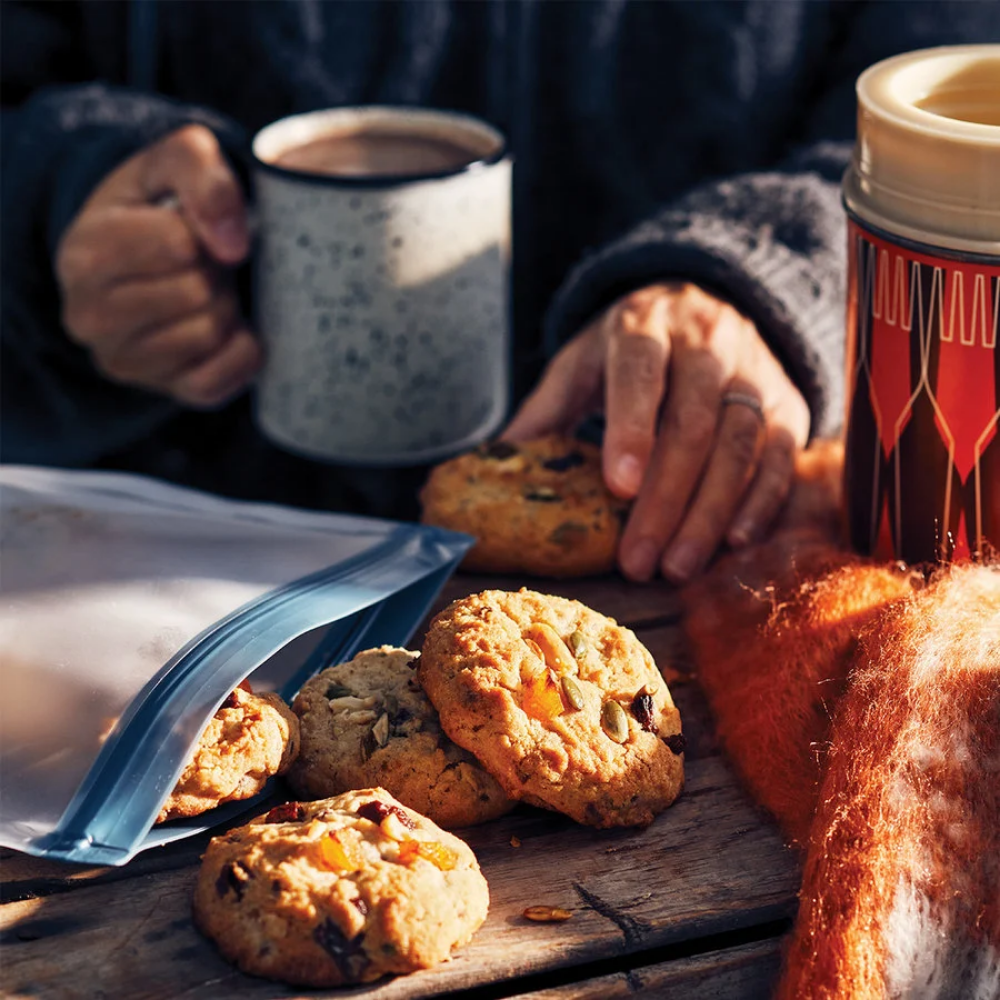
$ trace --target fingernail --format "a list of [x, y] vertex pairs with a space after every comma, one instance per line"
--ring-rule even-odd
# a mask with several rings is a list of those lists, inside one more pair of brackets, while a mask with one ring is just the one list
[[678, 582], [684, 581], [690, 578], [700, 566], [702, 561], [702, 550], [696, 543], [688, 542], [680, 542], [669, 549], [663, 561], [663, 571], [664, 575]]
[[653, 574], [660, 551], [659, 546], [650, 538], [641, 538], [623, 552], [621, 557], [622, 569], [629, 578], [644, 581], [650, 579]]
[[241, 260], [248, 251], [248, 233], [244, 220], [237, 215], [223, 217], [213, 224], [212, 229], [220, 251], [226, 259], [235, 262]]
[[639, 491], [642, 481], [643, 470], [639, 459], [631, 454], [625, 454], [619, 458], [614, 468], [615, 485], [623, 493], [633, 496]]

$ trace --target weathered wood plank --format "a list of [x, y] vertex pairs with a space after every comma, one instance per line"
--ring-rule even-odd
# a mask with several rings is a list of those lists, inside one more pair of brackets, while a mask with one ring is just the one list
[[450, 578], [434, 606], [437, 609], [456, 599], [488, 589], [516, 590], [524, 586], [537, 591], [578, 600], [595, 610], [631, 627], [639, 621], [676, 620], [680, 615], [681, 607], [677, 589], [662, 581], [643, 584], [628, 581], [617, 573], [604, 576], [564, 580], [474, 575], [459, 572]]
[[[467, 832], [491, 886], [491, 915], [473, 942], [453, 961], [429, 971], [360, 990], [334, 992], [332, 996], [362, 996], [386, 1000], [445, 994], [526, 975], [644, 951], [659, 946], [764, 923], [792, 913], [798, 877], [795, 859], [739, 789], [721, 757], [691, 762], [687, 788], [678, 802], [645, 831], [595, 831], [538, 810], [520, 810], [508, 818]], [[189, 866], [106, 884], [81, 883], [72, 891], [0, 906], [0, 940], [3, 944], [2, 983], [6, 996], [75, 1000], [82, 997], [187, 998], [288, 997], [289, 989], [235, 973], [197, 933], [190, 922], [190, 901], [196, 868]], [[572, 909], [574, 917], [563, 924], [533, 924], [520, 916], [526, 906], [542, 903]], [[511, 846], [511, 836], [519, 837], [521, 847]]]
[[76, 890], [84, 884], [90, 886], [132, 879], [142, 875], [188, 867], [197, 864], [208, 840], [219, 831], [210, 831], [173, 844], [143, 852], [127, 865], [119, 868], [70, 864], [30, 856], [6, 850], [0, 856], [0, 902], [7, 903]]
[[556, 987], [517, 994], [517, 1000], [631, 1000], [636, 997], [677, 997], [686, 1000], [718, 1000], [723, 997], [738, 1000], [767, 1000], [772, 996], [781, 962], [781, 939], [770, 940], [681, 959], [643, 966], [628, 971]]
[[[4, 848], [0, 850], [0, 903], [4, 903], [67, 891], [73, 891], [83, 883], [93, 885], [125, 880], [143, 875], [197, 865], [208, 841], [220, 831], [215, 829], [200, 833], [174, 843], [144, 851], [123, 867], [90, 866], [33, 857]], [[272, 793], [256, 805], [248, 808], [241, 819], [228, 825], [238, 825], [290, 798], [290, 792], [279, 782]]]

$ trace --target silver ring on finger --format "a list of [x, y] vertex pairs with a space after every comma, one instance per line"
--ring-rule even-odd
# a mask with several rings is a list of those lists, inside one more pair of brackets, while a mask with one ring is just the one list
[[740, 405], [749, 408], [757, 418], [762, 427], [766, 426], [767, 420], [765, 412], [759, 399], [748, 393], [737, 391], [731, 391], [725, 393], [721, 398], [721, 406], [725, 407], [733, 405]]

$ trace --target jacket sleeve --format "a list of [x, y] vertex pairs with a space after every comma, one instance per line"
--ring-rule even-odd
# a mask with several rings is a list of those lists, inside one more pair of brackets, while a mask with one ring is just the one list
[[812, 434], [830, 434], [840, 426], [844, 411], [844, 315], [846, 264], [846, 221], [840, 198], [840, 182], [851, 154], [855, 109], [854, 84], [862, 69], [892, 54], [937, 45], [982, 41], [1000, 37], [1000, 4], [927, 2], [916, 5], [878, 3], [850, 5], [843, 41], [830, 52], [817, 99], [808, 110], [809, 126], [775, 169], [737, 176], [701, 186], [660, 210], [618, 240], [598, 250], [572, 272], [554, 300], [545, 325], [550, 350], [616, 298], [647, 283], [673, 278], [694, 281], [734, 303], [752, 319], [811, 407]]
[[3, 410], [0, 426], [0, 455], [5, 462], [82, 466], [141, 438], [174, 412], [174, 405], [162, 397], [110, 382], [96, 370], [87, 352], [68, 339], [60, 321], [61, 303], [52, 263], [61, 236], [96, 185], [113, 168], [140, 149], [183, 125], [200, 122], [213, 130], [233, 157], [242, 157], [243, 138], [237, 127], [216, 114], [158, 97], [100, 84], [41, 89], [16, 108], [4, 109], [2, 127], [2, 297], [0, 304], [0, 388]]

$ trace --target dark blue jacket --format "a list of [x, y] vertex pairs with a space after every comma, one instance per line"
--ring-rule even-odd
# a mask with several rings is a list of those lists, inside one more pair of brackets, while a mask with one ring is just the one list
[[136, 468], [229, 493], [317, 505], [401, 512], [377, 474], [349, 474], [282, 455], [255, 435], [245, 398], [216, 414], [185, 414], [161, 397], [108, 383], [63, 333], [52, 261], [60, 236], [93, 187], [116, 163], [164, 133], [192, 120], [208, 123], [238, 158], [250, 133], [279, 116], [324, 106], [367, 102], [463, 108], [488, 118], [507, 132], [516, 158], [514, 307], [519, 395], [538, 374], [545, 329], [550, 349], [619, 293], [671, 275], [693, 279], [726, 295], [753, 318], [810, 403], [815, 432], [841, 423], [845, 229], [838, 188], [854, 134], [854, 80], [864, 67], [892, 53], [938, 44], [1000, 40], [1000, 3], [671, 0], [563, 2], [501, 0], [173, 2], [3, 3], [2, 457], [6, 461]]

